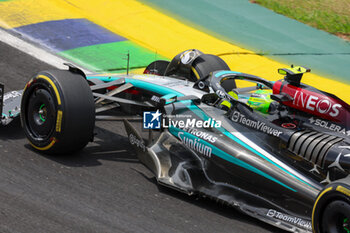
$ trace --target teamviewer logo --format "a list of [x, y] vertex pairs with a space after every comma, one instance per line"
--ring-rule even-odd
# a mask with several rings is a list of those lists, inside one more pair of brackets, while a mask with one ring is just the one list
[[143, 115], [143, 128], [146, 129], [160, 129], [161, 127], [161, 114], [158, 109], [156, 112], [144, 112]]

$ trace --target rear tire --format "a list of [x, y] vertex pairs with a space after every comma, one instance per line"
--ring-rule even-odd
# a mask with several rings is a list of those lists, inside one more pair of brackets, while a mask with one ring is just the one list
[[335, 200], [328, 204], [324, 210], [324, 211], [321, 222], [322, 228], [322, 232], [327, 232], [331, 233], [335, 232], [339, 233], [342, 232], [347, 233], [346, 229], [350, 230], [349, 224], [350, 218], [350, 204], [342, 200]]
[[335, 183], [327, 186], [323, 189], [318, 196], [314, 205], [312, 219], [312, 223], [313, 229], [315, 233], [347, 233], [350, 228], [350, 188], [348, 185], [340, 183]]
[[90, 88], [87, 81], [81, 75], [73, 73], [69, 71], [57, 70], [45, 71], [41, 72], [28, 82], [23, 92], [21, 107], [21, 122], [26, 136], [33, 148], [40, 151], [51, 154], [63, 154], [72, 153], [85, 147], [87, 143], [93, 139], [93, 133], [95, 122], [95, 112], [94, 99]]

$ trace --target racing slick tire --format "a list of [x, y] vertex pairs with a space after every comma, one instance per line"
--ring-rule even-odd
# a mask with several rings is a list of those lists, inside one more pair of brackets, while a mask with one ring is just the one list
[[226, 63], [219, 57], [214, 55], [208, 54], [203, 54], [196, 58], [192, 64], [193, 69], [192, 69], [194, 76], [195, 80], [192, 81], [196, 81], [202, 78], [205, 78], [212, 72], [220, 70], [230, 70], [230, 69]]
[[350, 186], [342, 183], [335, 183], [327, 186], [321, 191], [316, 199], [313, 209], [312, 216], [312, 220], [313, 232], [318, 233], [340, 233], [344, 232], [346, 233], [350, 231]]
[[39, 73], [26, 84], [22, 97], [21, 108], [21, 122], [26, 136], [32, 147], [39, 151], [49, 154], [69, 154], [77, 151], [86, 146], [89, 141], [92, 141], [95, 122], [95, 112], [94, 99], [88, 83], [83, 76], [64, 70], [53, 70], [49, 71], [44, 71]]
[[143, 73], [144, 74], [152, 74], [162, 76], [166, 75], [165, 74], [165, 72], [167, 68], [170, 63], [169, 61], [163, 60], [156, 60], [148, 65], [145, 69]]
[[[194, 79], [189, 81], [196, 81], [200, 79], [206, 78], [212, 72], [222, 70], [230, 70], [229, 66], [226, 63], [226, 62], [219, 57], [214, 55], [208, 54], [203, 54], [196, 58], [192, 64], [192, 74], [193, 72], [192, 78]], [[231, 81], [227, 82], [223, 81], [221, 85], [222, 85], [225, 90], [230, 91], [235, 88], [236, 88], [235, 82]]]

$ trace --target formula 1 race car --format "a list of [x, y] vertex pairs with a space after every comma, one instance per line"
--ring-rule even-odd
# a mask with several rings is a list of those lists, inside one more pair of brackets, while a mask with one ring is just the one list
[[[95, 120], [119, 120], [123, 122], [130, 142], [137, 152], [139, 160], [153, 172], [159, 184], [190, 194], [197, 194], [212, 198], [237, 208], [247, 214], [280, 228], [293, 232], [350, 232], [350, 129], [349, 125], [350, 109], [349, 105], [335, 96], [301, 83], [302, 76], [311, 70], [300, 66], [277, 70], [285, 79], [274, 82], [249, 74], [232, 71], [221, 58], [192, 49], [178, 54], [171, 62], [158, 60], [150, 64], [142, 75], [95, 74], [87, 76], [75, 66], [68, 64], [69, 70], [53, 70], [40, 72], [27, 83], [23, 91], [15, 91], [3, 95], [3, 85], [0, 89], [2, 115], [1, 124], [7, 124], [19, 114], [26, 137], [34, 149], [51, 154], [68, 154], [84, 148], [94, 137]], [[238, 88], [238, 83], [244, 81], [254, 84]]]

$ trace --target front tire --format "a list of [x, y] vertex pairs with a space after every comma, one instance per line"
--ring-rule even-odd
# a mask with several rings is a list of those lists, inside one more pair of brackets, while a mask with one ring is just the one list
[[219, 57], [214, 55], [208, 54], [202, 54], [196, 58], [192, 64], [192, 73], [193, 71], [192, 79], [194, 79], [190, 81], [196, 81], [200, 79], [208, 77], [208, 75], [212, 72], [220, 70], [230, 70], [230, 69], [226, 63]]
[[[210, 75], [209, 74], [215, 71], [224, 70], [230, 70], [230, 69], [224, 60], [217, 56], [209, 54], [202, 54], [196, 58], [192, 64], [192, 73], [191, 77], [192, 77], [190, 81], [197, 81], [197, 80], [206, 78]], [[230, 91], [235, 88], [236, 88], [236, 83], [232, 80], [224, 80], [221, 84], [221, 85], [226, 91]]]
[[81, 75], [62, 70], [54, 70], [52, 71], [45, 71], [41, 72], [28, 82], [23, 93], [21, 105], [21, 122], [26, 136], [33, 148], [40, 151], [51, 154], [63, 154], [72, 153], [85, 147], [87, 143], [93, 139], [93, 133], [95, 121], [95, 108], [92, 93], [87, 81]]

